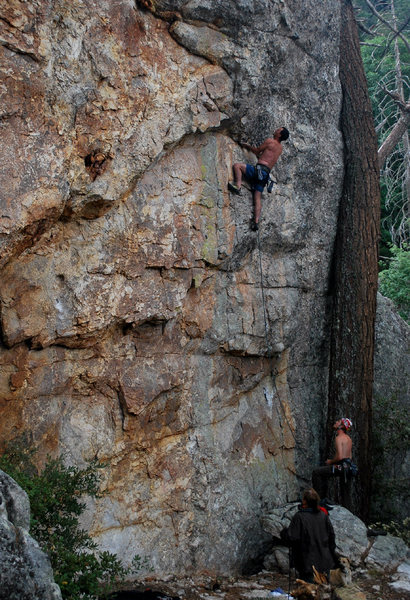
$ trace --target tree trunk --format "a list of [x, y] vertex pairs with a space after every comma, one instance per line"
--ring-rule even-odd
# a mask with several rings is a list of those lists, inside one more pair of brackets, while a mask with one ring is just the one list
[[[360, 51], [357, 28], [350, 0], [341, 0], [340, 76], [342, 91], [341, 127], [344, 140], [345, 176], [340, 206], [332, 277], [333, 281], [331, 292], [333, 297], [329, 382], [328, 424], [329, 432], [333, 423], [344, 415], [353, 421], [353, 458], [359, 468], [359, 474], [346, 501], [347, 507], [366, 521], [368, 515], [371, 486], [371, 435], [374, 335], [378, 270], [378, 248], [380, 221], [379, 167], [377, 151], [377, 141], [368, 91]], [[332, 443], [329, 433], [328, 448], [329, 455], [333, 454]]]

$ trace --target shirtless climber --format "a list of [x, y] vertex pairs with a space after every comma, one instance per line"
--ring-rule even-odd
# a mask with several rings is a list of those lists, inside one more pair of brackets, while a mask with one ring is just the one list
[[352, 463], [352, 441], [350, 437], [347, 433], [352, 426], [352, 421], [348, 418], [342, 418], [334, 423], [333, 428], [335, 431], [335, 453], [333, 458], [326, 460], [326, 466], [315, 468], [312, 474], [312, 485], [322, 499], [326, 496], [327, 488], [327, 479], [334, 476], [350, 476], [357, 467]]
[[243, 176], [251, 183], [253, 192], [254, 216], [252, 223], [252, 230], [257, 231], [259, 227], [259, 221], [261, 209], [261, 199], [263, 190], [269, 180], [269, 174], [282, 152], [282, 146], [281, 142], [287, 140], [289, 136], [289, 131], [284, 127], [280, 127], [274, 133], [273, 138], [268, 138], [258, 147], [254, 147], [246, 143], [242, 144], [244, 148], [254, 153], [258, 159], [257, 166], [243, 163], [234, 163], [233, 168], [235, 182], [228, 184], [228, 189], [236, 194], [240, 194], [241, 185]]

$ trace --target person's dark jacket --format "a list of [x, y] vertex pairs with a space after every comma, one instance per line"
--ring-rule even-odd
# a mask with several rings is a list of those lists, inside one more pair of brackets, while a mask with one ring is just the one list
[[294, 566], [300, 574], [311, 574], [313, 571], [313, 566], [321, 573], [328, 573], [334, 566], [336, 561], [335, 552], [336, 547], [334, 530], [329, 517], [322, 511], [315, 511], [309, 508], [301, 508], [293, 517], [285, 535], [293, 550], [293, 560]]

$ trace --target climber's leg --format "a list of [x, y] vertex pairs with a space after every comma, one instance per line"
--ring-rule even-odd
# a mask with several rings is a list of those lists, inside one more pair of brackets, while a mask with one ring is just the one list
[[254, 189], [253, 193], [254, 213], [254, 221], [255, 225], [258, 225], [261, 211], [261, 201], [262, 193], [259, 189]]
[[245, 174], [247, 165], [244, 163], [236, 163], [233, 165], [234, 179], [234, 183], [228, 183], [228, 189], [234, 193], [240, 194], [240, 191], [242, 183], [242, 178]]
[[312, 486], [316, 491], [321, 499], [325, 498], [327, 494], [328, 484], [328, 479], [334, 476], [334, 472], [331, 465], [328, 465], [315, 468], [312, 473]]

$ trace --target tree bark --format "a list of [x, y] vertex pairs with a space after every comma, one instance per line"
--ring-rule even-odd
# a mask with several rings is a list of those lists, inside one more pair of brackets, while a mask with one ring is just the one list
[[[353, 422], [353, 458], [359, 468], [359, 474], [344, 505], [366, 521], [368, 515], [371, 486], [371, 436], [374, 336], [378, 271], [378, 248], [380, 221], [379, 167], [377, 149], [377, 142], [367, 84], [360, 52], [359, 39], [351, 0], [341, 0], [340, 78], [342, 89], [341, 127], [344, 140], [345, 177], [340, 205], [332, 277], [333, 282], [331, 291], [333, 298], [329, 380], [328, 415], [328, 427], [330, 432], [334, 422], [343, 416], [351, 418]], [[332, 441], [329, 436], [327, 448], [328, 456], [332, 455]]]

